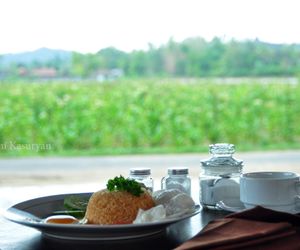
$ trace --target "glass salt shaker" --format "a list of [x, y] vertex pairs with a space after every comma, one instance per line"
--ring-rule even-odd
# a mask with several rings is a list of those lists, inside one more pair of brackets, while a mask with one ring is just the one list
[[130, 170], [129, 179], [133, 179], [138, 182], [144, 185], [146, 189], [150, 190], [149, 191], [153, 192], [153, 180], [151, 176], [151, 169], [149, 168], [131, 168]]
[[189, 173], [188, 168], [168, 168], [168, 175], [162, 178], [161, 183], [161, 188], [164, 189], [178, 189], [183, 192], [189, 195], [191, 195], [191, 180], [189, 176], [188, 175]]
[[213, 209], [222, 209], [222, 204], [233, 206], [238, 203], [240, 199], [239, 182], [239, 177], [242, 172], [243, 166], [243, 161], [233, 158], [233, 154], [235, 153], [235, 146], [232, 144], [222, 143], [217, 144], [213, 144], [209, 146], [209, 150], [211, 155], [213, 155], [209, 159], [201, 161], [201, 171], [199, 179], [200, 185], [199, 199], [201, 204], [204, 208]]

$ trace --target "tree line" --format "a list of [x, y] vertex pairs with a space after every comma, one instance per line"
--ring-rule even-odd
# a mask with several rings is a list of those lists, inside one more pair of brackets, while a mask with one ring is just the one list
[[83, 77], [88, 76], [99, 69], [111, 69], [118, 68], [123, 70], [126, 76], [150, 76], [195, 77], [206, 77], [215, 76], [224, 77], [255, 76], [297, 76], [300, 72], [300, 44], [274, 44], [266, 43], [256, 40], [237, 41], [233, 40], [225, 42], [218, 38], [208, 41], [202, 38], [190, 38], [180, 42], [175, 42], [172, 38], [165, 44], [159, 47], [155, 47], [149, 43], [148, 51], [138, 50], [127, 53], [112, 47], [103, 49], [95, 54], [86, 54], [74, 53], [72, 57], [72, 74]]
[[[149, 45], [147, 50], [136, 50], [129, 52], [122, 51], [113, 47], [102, 49], [96, 53], [83, 54], [76, 52], [72, 52], [71, 56], [67, 60], [56, 57], [52, 60], [44, 62], [35, 61], [30, 64], [14, 64], [4, 70], [0, 71], [0, 79], [3, 73], [21, 77], [32, 76], [32, 72], [36, 69], [44, 67], [55, 69], [55, 77], [74, 77], [83, 79], [87, 78], [91, 79], [102, 72], [107, 72], [114, 69], [121, 70], [126, 77], [217, 77], [266, 76], [300, 76], [300, 44], [272, 44], [254, 40], [237, 41], [235, 40], [225, 41], [217, 37], [209, 41], [199, 37], [193, 38], [189, 38], [181, 42], [177, 42], [171, 39], [166, 43], [160, 46]], [[39, 72], [34, 72], [38, 75]]]

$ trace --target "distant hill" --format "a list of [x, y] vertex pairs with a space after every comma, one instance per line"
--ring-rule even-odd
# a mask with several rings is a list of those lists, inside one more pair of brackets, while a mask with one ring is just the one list
[[57, 50], [45, 48], [41, 48], [34, 51], [20, 53], [12, 54], [6, 54], [0, 55], [0, 64], [1, 66], [5, 66], [9, 65], [13, 63], [26, 65], [30, 64], [34, 62], [44, 63], [57, 59], [61, 61], [70, 61], [72, 52], [63, 50]]

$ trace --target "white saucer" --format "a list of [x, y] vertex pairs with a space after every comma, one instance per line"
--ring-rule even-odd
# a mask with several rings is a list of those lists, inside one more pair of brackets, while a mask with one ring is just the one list
[[246, 209], [243, 203], [239, 200], [235, 200], [228, 203], [223, 202], [225, 201], [220, 201], [216, 203], [216, 205], [219, 209], [230, 212], [238, 212], [242, 211]]
[[[220, 201], [215, 205], [222, 210], [230, 212], [240, 212], [244, 210], [250, 209], [256, 206], [252, 205], [248, 205], [247, 208], [242, 202], [238, 200], [234, 200], [229, 203], [226, 204], [224, 201]], [[297, 209], [290, 209], [290, 206], [267, 206], [261, 205], [261, 207], [277, 211], [282, 212], [293, 214], [295, 214], [300, 213], [300, 207], [297, 211]]]

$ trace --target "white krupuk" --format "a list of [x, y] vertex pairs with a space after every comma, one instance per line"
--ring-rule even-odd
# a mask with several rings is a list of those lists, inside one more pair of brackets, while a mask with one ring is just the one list
[[178, 190], [174, 189], [168, 190], [160, 190], [153, 193], [153, 197], [157, 206], [145, 211], [141, 209], [139, 210], [136, 218], [133, 223], [134, 224], [160, 221], [163, 219], [178, 217], [193, 211], [195, 204], [192, 198], [188, 195]]

